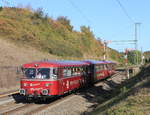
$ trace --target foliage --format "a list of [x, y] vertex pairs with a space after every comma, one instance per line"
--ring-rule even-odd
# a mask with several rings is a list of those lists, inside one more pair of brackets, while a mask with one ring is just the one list
[[37, 18], [43, 18], [44, 15], [43, 10], [42, 8], [38, 8], [34, 13], [34, 16]]
[[[12, 8], [6, 7], [8, 8], [3, 8], [3, 9], [0, 13], [0, 36], [1, 38], [10, 40], [23, 47], [24, 43], [26, 45], [30, 45], [42, 51], [56, 55], [66, 57], [74, 57], [79, 59], [84, 58], [98, 59], [102, 59], [103, 50], [102, 45], [99, 41], [97, 41], [93, 33], [90, 28], [91, 27], [81, 26], [81, 31], [79, 32], [73, 30], [73, 26], [70, 24], [70, 20], [65, 17], [61, 16], [56, 19], [56, 20], [49, 17], [48, 16], [48, 15], [43, 12], [42, 8], [38, 8], [36, 11], [32, 12], [32, 11], [28, 9], [18, 8]], [[118, 60], [119, 53], [115, 52], [114, 54], [116, 59]], [[113, 50], [110, 50], [110, 54], [111, 52]]]
[[128, 54], [128, 59], [129, 63], [134, 64], [140, 64], [141, 62], [141, 52], [139, 51], [133, 50], [135, 51], [129, 51]]
[[73, 29], [73, 26], [70, 25], [70, 20], [68, 19], [66, 18], [68, 17], [60, 16], [57, 18], [57, 21], [61, 23], [63, 25], [70, 31], [74, 30]]
[[3, 9], [2, 5], [0, 8], [0, 11], [4, 10]]
[[116, 50], [109, 48], [108, 49], [109, 53], [109, 57], [114, 60], [116, 60], [123, 63], [124, 60], [123, 55], [122, 53], [118, 53]]

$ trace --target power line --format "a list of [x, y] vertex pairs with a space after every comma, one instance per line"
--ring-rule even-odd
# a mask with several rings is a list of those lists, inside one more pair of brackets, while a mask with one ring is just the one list
[[125, 8], [121, 3], [119, 0], [115, 0], [119, 5], [124, 13], [131, 22], [134, 23], [134, 21], [130, 16]]
[[[72, 5], [77, 12], [79, 12], [79, 13], [85, 21], [89, 24], [91, 29], [93, 30], [93, 26], [95, 26], [95, 24], [93, 24], [93, 23], [84, 13], [81, 9], [82, 8], [79, 8], [77, 4], [76, 4], [71, 0], [65, 0], [67, 1]], [[100, 33], [98, 34], [104, 35], [102, 32], [98, 31]]]
[[91, 20], [90, 21], [88, 17], [87, 19], [87, 17], [77, 5], [71, 0], [66, 0], [80, 13], [80, 15], [91, 25], [92, 25], [92, 21]]
[[10, 5], [10, 2], [6, 1], [7, 0], [2, 0], [2, 3], [7, 6]]

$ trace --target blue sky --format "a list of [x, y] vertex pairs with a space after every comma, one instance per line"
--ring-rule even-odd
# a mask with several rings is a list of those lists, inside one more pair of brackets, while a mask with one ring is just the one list
[[[73, 25], [75, 30], [80, 30], [80, 26], [83, 25], [90, 26], [93, 32], [96, 37], [99, 37], [104, 40], [110, 40], [114, 41], [125, 40], [133, 40], [134, 38], [134, 23], [130, 21], [119, 5], [116, 0], [0, 0], [0, 3], [3, 7], [4, 5], [15, 6], [24, 6], [31, 5], [33, 9], [42, 8], [43, 8], [44, 12], [49, 14], [48, 15], [51, 17], [56, 18], [59, 16], [66, 16], [71, 20], [71, 24]], [[150, 22], [150, 13], [149, 15], [150, 7], [150, 1], [148, 0], [120, 0], [120, 1], [134, 22], [139, 22], [142, 24], [141, 25], [138, 29], [138, 49], [141, 50], [141, 46], [145, 52], [146, 51], [150, 50], [149, 36], [150, 25], [149, 20]], [[126, 48], [134, 48], [134, 44], [122, 43], [117, 43], [113, 42], [108, 44], [108, 46], [120, 51], [122, 51]]]

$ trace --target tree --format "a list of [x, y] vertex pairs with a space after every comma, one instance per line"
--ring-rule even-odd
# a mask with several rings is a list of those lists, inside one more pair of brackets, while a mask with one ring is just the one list
[[63, 25], [70, 31], [74, 30], [73, 29], [73, 26], [71, 26], [69, 18], [68, 20], [67, 17], [61, 16], [60, 15], [57, 19], [57, 21], [61, 23]]
[[140, 64], [141, 62], [141, 52], [137, 50], [132, 50], [134, 51], [129, 51], [128, 54], [128, 62], [131, 64]]
[[3, 9], [2, 5], [0, 8], [0, 11], [4, 10]]
[[37, 18], [43, 18], [44, 15], [43, 10], [42, 8], [38, 8], [34, 13], [34, 16]]
[[84, 26], [81, 26], [80, 28], [81, 32], [85, 34], [87, 38], [88, 37], [91, 38], [95, 38], [95, 37], [89, 26], [88, 27]]

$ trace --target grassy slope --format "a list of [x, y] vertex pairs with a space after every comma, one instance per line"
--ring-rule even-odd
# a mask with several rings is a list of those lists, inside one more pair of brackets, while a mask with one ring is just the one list
[[[3, 8], [0, 12], [0, 37], [4, 39], [10, 40], [23, 47], [24, 44], [29, 45], [31, 45], [37, 49], [54, 55], [61, 56], [64, 58], [68, 57], [72, 57], [80, 59], [90, 58], [93, 59], [102, 59], [103, 49], [102, 44], [96, 40], [94, 36], [90, 30], [79, 32], [73, 30], [69, 30], [66, 25], [65, 25], [61, 23], [57, 20], [52, 19], [43, 17], [37, 18], [34, 13], [26, 9], [12, 8]], [[116, 52], [111, 55], [116, 55], [114, 56], [109, 56], [117, 60], [120, 55]]]
[[131, 79], [125, 83], [119, 88], [117, 89], [118, 91], [121, 90], [121, 93], [118, 94], [113, 97], [112, 98], [112, 99], [98, 106], [94, 112], [91, 113], [97, 115], [149, 115], [150, 113], [150, 83], [150, 73], [149, 75], [150, 66], [149, 66], [144, 69], [135, 77]]
[[59, 59], [60, 57], [55, 56], [45, 53], [41, 52], [34, 48], [29, 46], [20, 47], [15, 44], [11, 42], [6, 40], [0, 39], [0, 55], [1, 53], [0, 62], [0, 67], [5, 66], [19, 66], [24, 63], [30, 62], [34, 60], [38, 60], [49, 59], [47, 58], [52, 59]]

